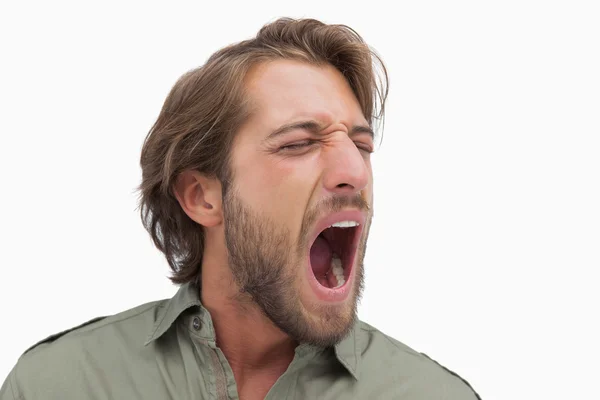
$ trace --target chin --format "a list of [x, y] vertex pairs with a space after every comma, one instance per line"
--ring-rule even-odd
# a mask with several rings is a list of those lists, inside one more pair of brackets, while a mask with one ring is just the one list
[[335, 289], [334, 299], [323, 299], [322, 296], [315, 293], [314, 285], [309, 282], [303, 282], [300, 298], [303, 307], [304, 320], [306, 324], [306, 331], [305, 336], [302, 341], [321, 346], [330, 346], [334, 345], [344, 338], [352, 329], [358, 315], [356, 315], [360, 289], [354, 283], [359, 282], [352, 275], [343, 287]]

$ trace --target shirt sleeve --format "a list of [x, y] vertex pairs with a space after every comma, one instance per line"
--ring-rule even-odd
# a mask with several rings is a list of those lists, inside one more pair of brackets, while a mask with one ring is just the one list
[[14, 381], [14, 368], [6, 379], [2, 385], [0, 389], [0, 400], [26, 400], [18, 392], [13, 381]]

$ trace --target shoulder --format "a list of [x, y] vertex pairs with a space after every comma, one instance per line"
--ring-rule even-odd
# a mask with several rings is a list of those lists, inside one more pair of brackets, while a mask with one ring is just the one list
[[[155, 302], [147, 303], [111, 316], [96, 317], [79, 325], [51, 335], [29, 347], [21, 357], [19, 361], [26, 361], [31, 358], [38, 357], [42, 357], [54, 351], [67, 350], [84, 345], [99, 344], [110, 337], [115, 339], [115, 335], [120, 336], [126, 336], [129, 334], [142, 335], [150, 330], [155, 321], [155, 313], [162, 305], [163, 301], [157, 301]], [[141, 335], [141, 342], [145, 338]]]
[[401, 342], [383, 333], [369, 324], [361, 321], [358, 325], [357, 344], [357, 349], [361, 354], [361, 379], [383, 383], [385, 381], [393, 397], [400, 395], [410, 395], [414, 399], [441, 398], [450, 400], [459, 399], [481, 399], [467, 381], [457, 374], [433, 360], [428, 356], [413, 349]]
[[[22, 354], [8, 377], [6, 385], [10, 384], [12, 391], [27, 398], [27, 394], [33, 394], [32, 398], [38, 398], [39, 394], [66, 391], [69, 386], [69, 380], [82, 374], [84, 366], [95, 365], [99, 368], [105, 368], [108, 364], [130, 352], [142, 351], [146, 337], [153, 327], [156, 317], [157, 310], [163, 306], [164, 300], [144, 304], [111, 316], [97, 317], [79, 325], [49, 336], [30, 347]], [[32, 389], [36, 393], [29, 393]]]

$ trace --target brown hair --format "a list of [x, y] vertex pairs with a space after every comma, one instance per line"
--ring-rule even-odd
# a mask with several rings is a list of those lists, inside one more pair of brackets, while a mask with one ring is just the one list
[[255, 38], [223, 48], [212, 55], [204, 65], [186, 73], [177, 81], [167, 97], [158, 118], [146, 137], [141, 154], [142, 181], [139, 187], [142, 222], [159, 250], [164, 253], [173, 272], [171, 280], [178, 284], [199, 280], [204, 244], [203, 228], [186, 215], [171, 191], [175, 180], [181, 172], [192, 169], [221, 180], [224, 195], [232, 178], [229, 163], [230, 148], [236, 131], [248, 116], [249, 108], [244, 92], [244, 79], [250, 68], [258, 63], [278, 59], [293, 59], [317, 65], [331, 64], [343, 74], [356, 96], [366, 119], [373, 125], [382, 120], [388, 89], [387, 73], [382, 61], [354, 30], [344, 25], [328, 25], [313, 19], [298, 20], [283, 18], [263, 26]]

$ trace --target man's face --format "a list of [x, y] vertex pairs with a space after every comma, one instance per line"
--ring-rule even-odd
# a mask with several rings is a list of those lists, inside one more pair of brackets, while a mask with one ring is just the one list
[[258, 65], [247, 75], [246, 86], [253, 108], [253, 114], [237, 134], [232, 150], [231, 169], [233, 180], [224, 199], [225, 234], [231, 270], [242, 292], [249, 294], [271, 320], [282, 330], [298, 341], [324, 346], [333, 345], [346, 335], [355, 321], [357, 304], [363, 285], [363, 261], [372, 213], [372, 175], [370, 154], [373, 150], [373, 137], [356, 98], [340, 72], [330, 66], [316, 66], [295, 61], [281, 60]]

